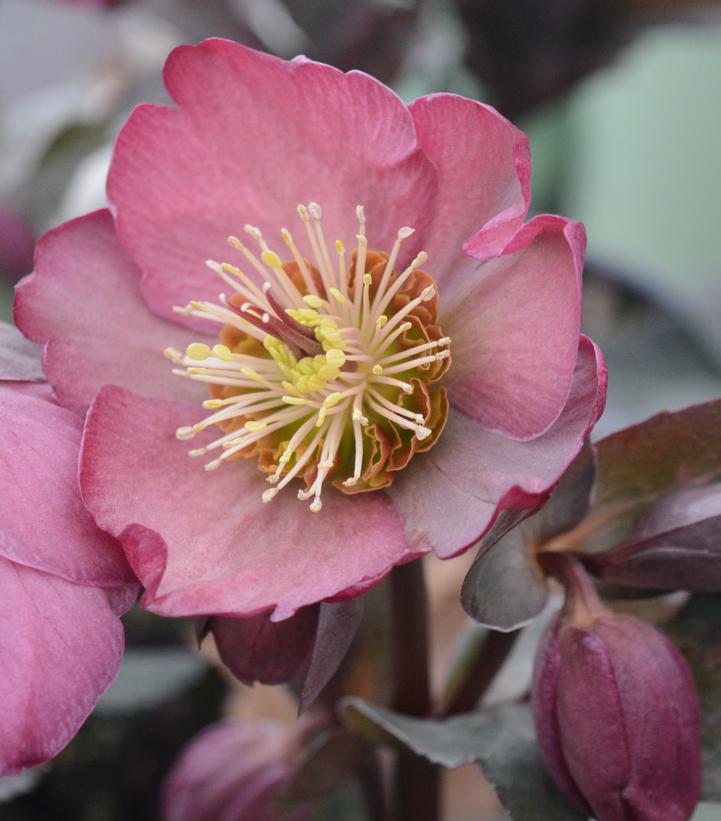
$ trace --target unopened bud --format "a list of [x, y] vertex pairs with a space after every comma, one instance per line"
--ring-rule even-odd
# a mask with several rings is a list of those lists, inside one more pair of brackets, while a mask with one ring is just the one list
[[[166, 821], [196, 821], [226, 818], [235, 821], [253, 821], [275, 817], [274, 802], [282, 793], [293, 775], [307, 738], [315, 729], [308, 720], [289, 727], [273, 721], [247, 720], [220, 722], [210, 726], [193, 739], [183, 752], [163, 785], [162, 818]], [[291, 821], [307, 821], [311, 813], [302, 808], [283, 816]]]
[[574, 560], [562, 559], [569, 564], [562, 574], [568, 590], [567, 605], [545, 634], [536, 659], [532, 695], [535, 722], [541, 754], [559, 789], [580, 809], [600, 821], [688, 821], [699, 798], [701, 774], [698, 701], [691, 674], [676, 648], [660, 631], [638, 619], [614, 614], [600, 602], [589, 578]]

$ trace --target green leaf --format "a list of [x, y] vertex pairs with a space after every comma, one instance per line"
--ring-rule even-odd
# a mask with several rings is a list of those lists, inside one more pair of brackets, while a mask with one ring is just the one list
[[674, 620], [663, 627], [676, 643], [691, 668], [700, 697], [703, 767], [703, 784], [702, 795], [705, 799], [721, 801], [721, 596], [707, 595], [694, 596]]
[[351, 600], [334, 603], [323, 602], [320, 606], [317, 629], [308, 669], [301, 694], [299, 712], [305, 712], [324, 689], [341, 665], [358, 631], [363, 615], [363, 599], [359, 597]]
[[717, 821], [721, 816], [721, 804], [710, 802], [701, 802], [697, 807], [695, 812], [690, 821]]
[[721, 399], [691, 407], [676, 413], [661, 413], [641, 423], [618, 432], [600, 441], [596, 446], [597, 475], [593, 501], [589, 514], [574, 532], [572, 538], [575, 548], [591, 552], [598, 552], [608, 549], [626, 537], [640, 514], [664, 496], [687, 487], [713, 483], [721, 479]]
[[524, 539], [523, 524], [508, 533], [497, 543], [477, 557], [464, 580], [461, 592], [461, 603], [465, 611], [477, 622], [492, 629], [508, 632], [525, 625], [538, 615], [546, 604], [549, 592], [545, 578]]
[[508, 705], [492, 710], [455, 716], [442, 721], [426, 720], [405, 716], [358, 698], [345, 699], [343, 707], [345, 721], [352, 729], [371, 740], [382, 741], [406, 748], [434, 763], [450, 769], [475, 761], [496, 790], [501, 803], [515, 821], [581, 821], [586, 817], [570, 806], [564, 796], [559, 792], [546, 772], [537, 749], [530, 707], [526, 705]]
[[527, 624], [543, 610], [548, 598], [548, 589], [544, 575], [536, 560], [537, 550], [545, 543], [557, 535], [571, 529], [582, 520], [589, 508], [595, 472], [594, 456], [587, 440], [582, 450], [563, 476], [549, 499], [540, 511], [508, 531], [494, 543], [488, 537], [482, 542], [478, 555], [464, 581], [461, 593], [461, 605], [474, 620], [492, 629], [509, 632]]

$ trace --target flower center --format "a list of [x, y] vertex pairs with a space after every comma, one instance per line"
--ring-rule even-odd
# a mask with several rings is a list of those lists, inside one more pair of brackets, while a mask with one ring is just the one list
[[220, 293], [219, 304], [193, 301], [176, 312], [221, 322], [220, 343], [212, 347], [195, 341], [183, 353], [167, 348], [164, 354], [180, 367], [174, 373], [209, 384], [211, 396], [202, 406], [214, 412], [196, 424], [176, 430], [177, 439], [186, 440], [211, 425], [218, 425], [224, 434], [207, 445], [190, 451], [191, 456], [220, 453], [204, 466], [210, 471], [237, 457], [256, 457], [271, 486], [261, 496], [266, 503], [297, 477], [305, 482], [297, 497], [311, 500], [310, 510], [321, 510], [321, 492], [327, 481], [346, 494], [386, 487], [415, 454], [429, 449], [441, 434], [448, 412], [446, 391], [434, 386], [450, 364], [449, 340], [438, 325], [438, 293], [432, 278], [419, 268], [428, 257], [421, 251], [401, 273], [395, 271], [402, 243], [413, 233], [413, 228], [401, 227], [390, 254], [368, 250], [363, 207], [357, 206], [357, 246], [347, 258], [345, 244], [336, 240], [334, 255], [330, 252], [323, 233], [319, 205], [297, 206], [312, 255], [304, 257], [287, 229], [280, 232], [292, 258], [285, 262], [269, 247], [258, 229], [248, 225], [244, 229], [261, 246], [258, 256], [234, 236], [228, 242], [246, 259], [256, 276], [252, 278], [231, 263], [206, 263], [232, 290], [230, 297]]

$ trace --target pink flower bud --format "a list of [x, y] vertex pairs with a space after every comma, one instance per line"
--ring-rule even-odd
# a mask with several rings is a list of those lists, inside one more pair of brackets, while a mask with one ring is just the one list
[[701, 775], [698, 699], [689, 670], [676, 648], [661, 632], [636, 618], [616, 615], [602, 605], [584, 571], [569, 559], [561, 571], [568, 588], [567, 604], [560, 616], [551, 624], [539, 648], [534, 670], [533, 708], [541, 754], [559, 789], [577, 806], [600, 821], [687, 821], [699, 798]]
[[[195, 737], [185, 749], [165, 782], [163, 789], [162, 816], [166, 821], [269, 821], [276, 816], [273, 810], [274, 802], [289, 781], [302, 749], [304, 726], [300, 723], [290, 728], [273, 721], [227, 721], [214, 724]], [[307, 821], [310, 812], [304, 807], [282, 815], [286, 821]]]

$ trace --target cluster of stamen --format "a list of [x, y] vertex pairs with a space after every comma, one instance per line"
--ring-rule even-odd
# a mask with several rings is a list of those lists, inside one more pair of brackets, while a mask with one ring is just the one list
[[235, 236], [228, 240], [252, 268], [253, 277], [231, 263], [206, 262], [231, 290], [219, 295], [219, 303], [193, 301], [175, 312], [222, 323], [221, 342], [213, 347], [195, 341], [183, 352], [166, 348], [165, 355], [179, 367], [174, 373], [210, 385], [211, 396], [202, 406], [214, 412], [196, 424], [177, 429], [177, 439], [188, 440], [210, 426], [218, 425], [224, 434], [190, 453], [191, 457], [218, 454], [204, 465], [209, 471], [236, 457], [257, 457], [271, 487], [261, 495], [268, 502], [296, 477], [306, 481], [297, 497], [311, 500], [310, 510], [321, 510], [321, 493], [328, 477], [342, 492], [351, 493], [386, 486], [417, 451], [429, 449], [445, 423], [447, 408], [444, 389], [429, 390], [449, 365], [449, 338], [443, 336], [436, 322], [437, 298], [435, 283], [420, 268], [428, 257], [422, 250], [400, 274], [395, 271], [403, 242], [413, 234], [413, 228], [401, 227], [389, 256], [368, 249], [363, 207], [357, 206], [358, 229], [356, 250], [348, 256], [343, 242], [335, 241], [335, 255], [330, 253], [323, 232], [319, 205], [297, 206], [311, 253], [306, 259], [285, 227], [281, 233], [292, 259], [285, 262], [269, 247], [259, 229], [246, 224], [245, 231], [260, 246], [257, 255]]

